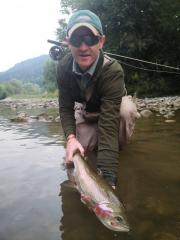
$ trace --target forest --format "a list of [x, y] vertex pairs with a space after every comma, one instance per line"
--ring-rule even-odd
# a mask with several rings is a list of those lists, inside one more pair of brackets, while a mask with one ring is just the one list
[[46, 90], [43, 78], [43, 72], [45, 67], [44, 66], [50, 58], [48, 55], [42, 55], [37, 57], [26, 60], [22, 62], [18, 63], [11, 68], [6, 71], [2, 72], [0, 72], [0, 100], [10, 96], [20, 95], [23, 96], [42, 95], [42, 92]]
[[[112, 56], [115, 58], [121, 63], [125, 72], [125, 78], [127, 89], [130, 94], [136, 93], [139, 97], [154, 96], [176, 95], [180, 93], [180, 9], [180, 0], [98, 0], [61, 0], [61, 13], [68, 15], [73, 12], [80, 9], [89, 9], [96, 13], [100, 18], [102, 22], [107, 41], [104, 47], [104, 51], [106, 52], [160, 64], [174, 67], [173, 69], [156, 65], [149, 64], [142, 62], [132, 60], [122, 57]], [[63, 40], [66, 33], [66, 18], [61, 18], [59, 21], [59, 27], [57, 30], [57, 36], [58, 40]]]

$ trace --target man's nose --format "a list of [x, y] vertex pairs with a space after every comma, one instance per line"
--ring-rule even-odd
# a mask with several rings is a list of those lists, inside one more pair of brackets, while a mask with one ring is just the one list
[[89, 47], [86, 43], [82, 42], [79, 48], [79, 49], [83, 51], [89, 48]]

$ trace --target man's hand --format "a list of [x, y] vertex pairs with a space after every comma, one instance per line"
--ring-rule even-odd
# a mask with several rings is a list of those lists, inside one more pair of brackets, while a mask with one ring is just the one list
[[68, 164], [72, 162], [73, 156], [75, 153], [75, 152], [79, 151], [82, 156], [84, 156], [84, 149], [80, 143], [76, 138], [74, 135], [70, 135], [69, 137], [68, 135], [66, 150], [66, 159], [65, 157], [66, 164]]

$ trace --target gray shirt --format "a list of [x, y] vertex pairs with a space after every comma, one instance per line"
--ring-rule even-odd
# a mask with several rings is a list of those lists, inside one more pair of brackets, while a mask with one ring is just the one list
[[73, 59], [73, 63], [72, 70], [74, 74], [75, 72], [76, 78], [80, 87], [83, 92], [87, 89], [86, 88], [90, 86], [92, 77], [94, 73], [99, 59], [99, 54], [96, 60], [87, 71], [83, 72], [81, 70], [77, 63]]

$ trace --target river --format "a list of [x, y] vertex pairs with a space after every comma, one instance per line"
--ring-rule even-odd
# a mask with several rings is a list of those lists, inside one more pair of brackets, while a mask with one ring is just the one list
[[[158, 117], [142, 118], [137, 122], [135, 132], [129, 144], [120, 154], [119, 177], [119, 184], [116, 190], [117, 195], [125, 205], [131, 228], [130, 233], [119, 233], [113, 232], [105, 228], [88, 208], [81, 203], [79, 194], [75, 190], [62, 185], [67, 178], [66, 171], [63, 166], [65, 151], [65, 146], [62, 128], [58, 122], [40, 122], [36, 121], [29, 123], [14, 123], [8, 120], [14, 114], [13, 110], [2, 108], [0, 110], [0, 240], [91, 240], [95, 239], [100, 240], [180, 240], [180, 112], [175, 115], [176, 122], [166, 123], [162, 117]], [[40, 109], [35, 111], [40, 112], [44, 111], [57, 112], [53, 109]]]

